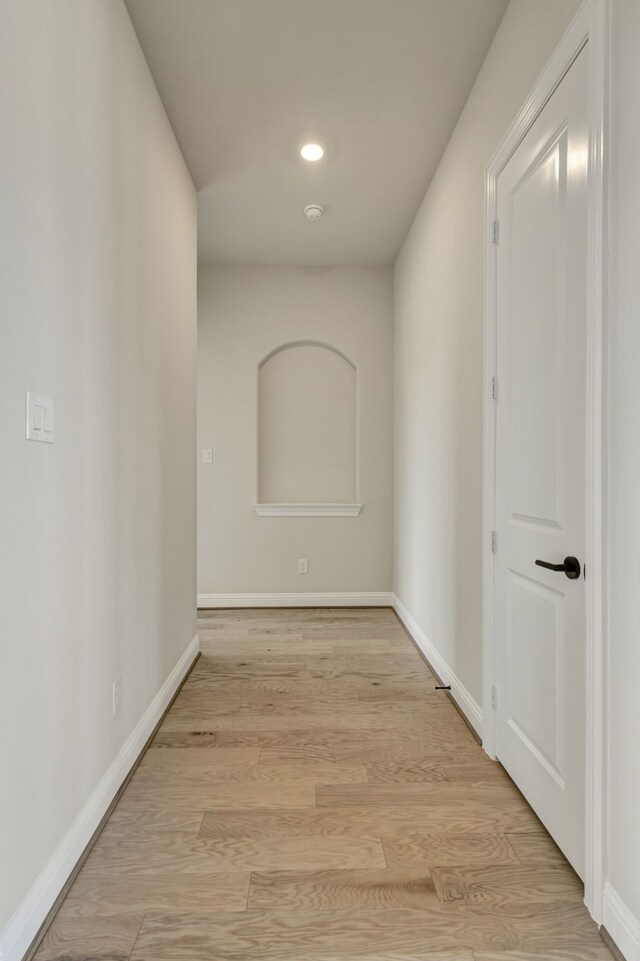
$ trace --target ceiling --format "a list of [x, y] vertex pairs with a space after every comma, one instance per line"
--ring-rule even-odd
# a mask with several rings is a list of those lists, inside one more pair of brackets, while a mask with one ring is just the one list
[[[198, 191], [199, 255], [200, 262], [317, 265], [387, 265], [393, 263], [444, 149], [509, 0], [126, 0], [130, 15]], [[318, 139], [327, 145], [326, 158], [314, 165], [298, 159], [297, 148], [304, 139]], [[326, 207], [325, 217], [313, 224], [306, 221], [302, 208], [312, 202]]]

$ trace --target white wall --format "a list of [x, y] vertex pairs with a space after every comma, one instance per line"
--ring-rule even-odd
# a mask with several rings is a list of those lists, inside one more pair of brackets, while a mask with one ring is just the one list
[[[198, 464], [198, 594], [391, 591], [392, 380], [392, 280], [390, 268], [202, 267], [199, 271], [198, 336], [198, 447], [213, 449], [213, 464]], [[257, 410], [258, 366], [268, 353], [286, 343], [300, 340], [324, 341], [343, 352], [357, 367], [359, 418], [359, 496], [364, 508], [359, 517], [258, 518], [253, 510], [257, 495]], [[297, 558], [308, 558], [309, 575], [297, 575]], [[303, 407], [308, 400], [302, 393], [296, 401]]]
[[511, 0], [510, 4], [402, 250], [395, 267], [395, 422], [394, 431], [395, 465], [394, 490], [395, 536], [394, 560], [396, 593], [472, 697], [481, 704], [482, 432], [484, 173], [487, 163], [542, 70], [579, 5], [578, 0]]
[[609, 772], [609, 819], [607, 871], [608, 881], [635, 918], [635, 940], [625, 934], [619, 918], [612, 916], [611, 903], [605, 905], [605, 923], [630, 961], [640, 960], [640, 590], [640, 301], [640, 273], [637, 267], [640, 247], [640, 185], [638, 177], [640, 152], [640, 58], [637, 50], [640, 39], [640, 4], [635, 0], [613, 0], [612, 45], [611, 238], [608, 443], [609, 447], [609, 681], [608, 704]]
[[[1, 691], [0, 932], [5, 927], [195, 633], [195, 475], [196, 195], [121, 0], [4, 0], [0, 13], [0, 126], [2, 145], [0, 244], [0, 573]], [[28, 389], [56, 400], [56, 444], [52, 446], [25, 441], [25, 393]], [[112, 680], [124, 673], [124, 701], [118, 717], [111, 716]]]

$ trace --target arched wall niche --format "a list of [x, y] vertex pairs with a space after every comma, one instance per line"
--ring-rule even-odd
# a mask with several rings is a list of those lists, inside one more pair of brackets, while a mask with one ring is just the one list
[[[324, 342], [306, 340], [285, 343], [267, 354], [258, 367], [258, 513], [359, 513], [357, 502], [358, 473], [357, 454], [357, 369], [352, 360], [336, 347]], [[259, 511], [261, 505], [270, 509]]]

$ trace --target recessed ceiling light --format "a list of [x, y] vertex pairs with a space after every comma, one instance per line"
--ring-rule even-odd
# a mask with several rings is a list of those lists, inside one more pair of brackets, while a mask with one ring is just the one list
[[314, 143], [305, 143], [300, 150], [300, 154], [305, 161], [314, 162], [319, 161], [324, 155], [324, 149], [320, 144]]

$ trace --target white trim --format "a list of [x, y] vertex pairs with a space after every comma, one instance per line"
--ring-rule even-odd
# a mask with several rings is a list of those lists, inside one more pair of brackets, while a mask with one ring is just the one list
[[359, 515], [362, 509], [362, 503], [343, 504], [313, 503], [303, 504], [254, 504], [254, 511], [259, 516], [296, 516], [301, 517], [322, 516], [341, 517], [345, 516], [354, 517]]
[[604, 442], [606, 427], [605, 351], [607, 316], [608, 233], [607, 229], [609, 113], [610, 0], [591, 0], [589, 11], [589, 147], [590, 155], [588, 263], [587, 274], [590, 283], [587, 306], [587, 478], [586, 559], [589, 566], [586, 579], [586, 795], [585, 903], [598, 924], [602, 921], [605, 880], [606, 807], [606, 726], [605, 703], [606, 663], [605, 652], [606, 544], [604, 535], [606, 491], [606, 456]]
[[324, 349], [334, 353], [341, 357], [355, 371], [357, 371], [357, 366], [345, 352], [328, 342], [310, 339], [302, 339], [284, 343], [273, 349], [259, 362], [258, 369], [262, 368], [273, 357], [286, 350], [299, 347], [314, 347]]
[[426, 635], [414, 617], [398, 597], [394, 594], [394, 608], [398, 616], [413, 639], [444, 684], [451, 686], [451, 694], [454, 699], [477, 734], [481, 739], [483, 732], [483, 712], [481, 707]]
[[604, 888], [603, 907], [603, 925], [619, 950], [627, 961], [640, 961], [640, 920], [634, 914], [608, 881]]
[[[605, 492], [605, 461], [603, 445], [606, 300], [607, 199], [606, 156], [608, 138], [609, 0], [585, 0], [517, 117], [487, 167], [485, 196], [484, 447], [483, 495], [483, 702], [489, 704], [495, 677], [494, 620], [494, 556], [489, 549], [490, 532], [495, 529], [495, 402], [490, 396], [491, 381], [495, 373], [496, 339], [496, 247], [492, 242], [492, 227], [496, 217], [497, 177], [583, 47], [588, 44], [589, 68], [589, 135], [590, 141], [588, 269], [587, 366], [587, 431], [586, 592], [587, 694], [585, 888], [585, 902], [596, 922], [601, 923], [604, 880], [605, 809], [604, 804], [605, 767], [604, 704], [605, 664], [604, 599], [606, 595], [603, 526], [603, 508]], [[484, 733], [484, 748], [490, 756], [495, 756], [495, 716], [489, 711]]]
[[217, 594], [205, 593], [197, 595], [197, 606], [201, 609], [244, 608], [265, 607], [359, 607], [363, 606], [380, 607], [393, 607], [394, 594], [390, 592], [321, 593], [292, 593], [245, 593]]
[[21, 961], [31, 944], [117, 793], [191, 666], [199, 651], [199, 639], [196, 634], [179, 660], [90, 796], [5, 929], [0, 937], [0, 958], [4, 961]]

